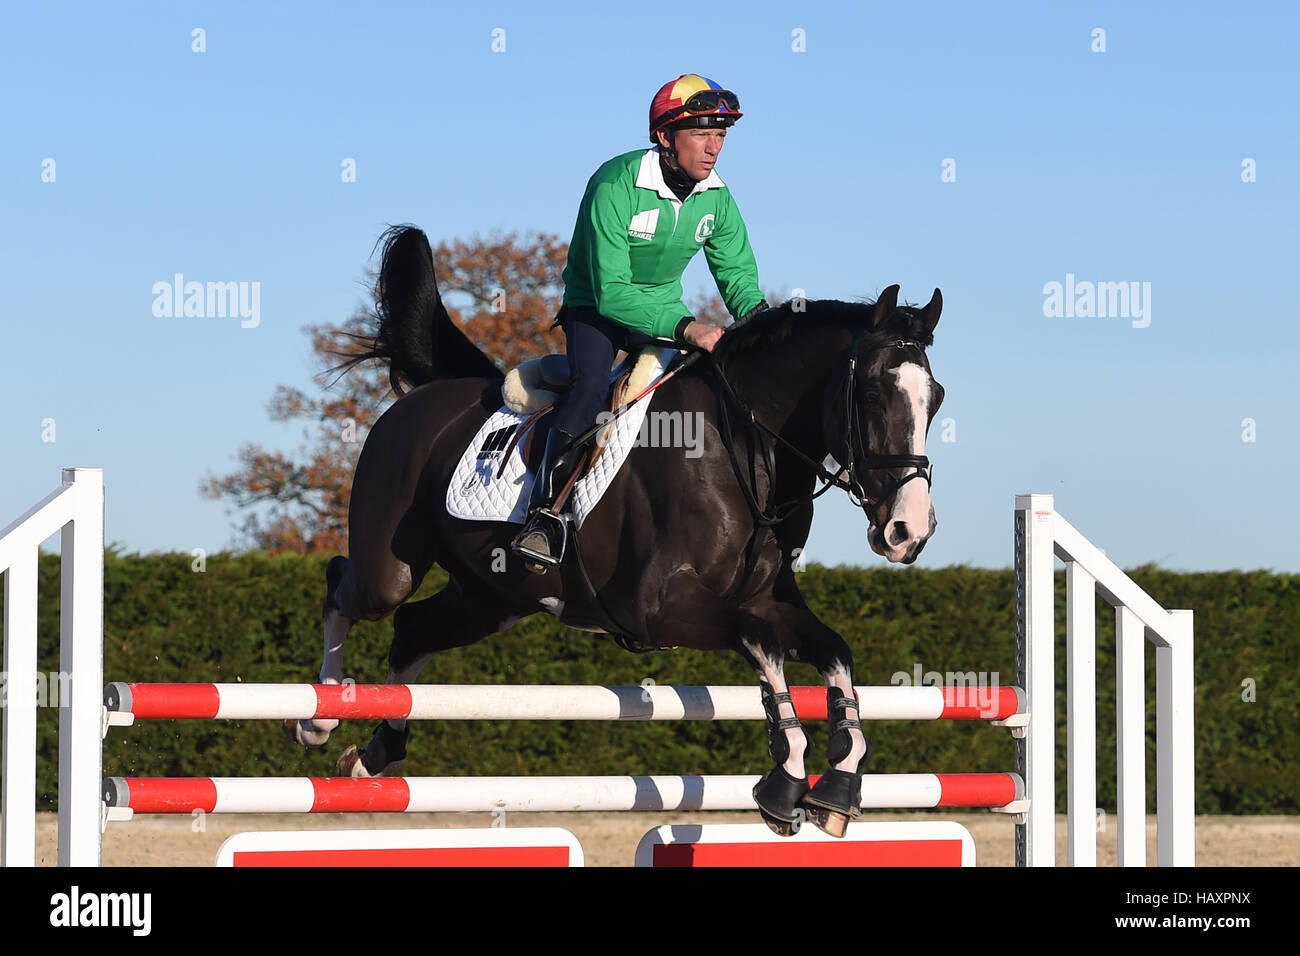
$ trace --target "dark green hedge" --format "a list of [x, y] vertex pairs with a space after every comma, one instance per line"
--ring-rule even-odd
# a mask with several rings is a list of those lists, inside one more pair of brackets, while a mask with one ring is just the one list
[[[315, 557], [217, 554], [197, 574], [186, 555], [110, 556], [106, 565], [106, 680], [311, 682], [320, 666], [323, 559]], [[1298, 754], [1297, 576], [1251, 573], [1182, 574], [1144, 567], [1130, 573], [1162, 605], [1196, 610], [1197, 813], [1294, 813], [1300, 810], [1300, 786], [1286, 756]], [[800, 576], [809, 604], [848, 640], [857, 655], [857, 683], [888, 684], [895, 672], [987, 672], [1004, 685], [1014, 682], [1013, 585], [1011, 571], [811, 568]], [[761, 722], [615, 724], [600, 722], [420, 723], [413, 732], [405, 772], [411, 775], [706, 773], [758, 773], [768, 766]], [[752, 676], [739, 656], [681, 650], [641, 656], [621, 651], [605, 638], [564, 628], [547, 615], [536, 615], [510, 631], [437, 658], [422, 678], [437, 683], [554, 683], [637, 684], [648, 678], [662, 684], [752, 683]], [[370, 725], [343, 725], [325, 750], [305, 752], [290, 743], [273, 722], [162, 721], [111, 730], [105, 748], [105, 775], [329, 775], [343, 746], [369, 740]], [[877, 722], [868, 726], [873, 755], [868, 769], [875, 772], [992, 771], [1014, 768], [1009, 733], [973, 722]], [[1113, 614], [1099, 601], [1098, 646], [1098, 805], [1114, 808], [1114, 715]], [[345, 673], [359, 682], [383, 681], [392, 620], [356, 625], [348, 641]], [[40, 661], [47, 674], [58, 669], [58, 557], [41, 558]], [[50, 706], [40, 713], [40, 806], [55, 808], [57, 711]], [[1154, 651], [1148, 646], [1148, 810], [1154, 811]], [[1058, 812], [1065, 809], [1065, 729], [1062, 692], [1058, 697]], [[1064, 679], [1064, 586], [1058, 588], [1058, 682]], [[793, 683], [818, 683], [812, 668], [792, 663], [787, 670]], [[446, 577], [436, 569], [419, 592], [423, 597], [442, 586]], [[1254, 681], [1256, 701], [1243, 701], [1245, 679]], [[823, 724], [811, 725], [824, 755]]]

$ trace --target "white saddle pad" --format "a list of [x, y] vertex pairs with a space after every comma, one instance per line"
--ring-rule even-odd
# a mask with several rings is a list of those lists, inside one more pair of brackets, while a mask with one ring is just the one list
[[[446, 508], [452, 516], [469, 520], [504, 521], [522, 524], [525, 519], [535, 476], [528, 471], [522, 456], [522, 443], [516, 443], [502, 469], [501, 459], [507, 446], [527, 415], [515, 412], [503, 405], [480, 428], [460, 459], [447, 491]], [[591, 470], [576, 483], [566, 507], [580, 527], [599, 501], [637, 440], [651, 401], [656, 393], [652, 392], [615, 420], [604, 451]]]

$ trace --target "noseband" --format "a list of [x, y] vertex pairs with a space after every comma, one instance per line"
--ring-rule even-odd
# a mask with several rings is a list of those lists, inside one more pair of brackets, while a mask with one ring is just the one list
[[[864, 333], [859, 331], [849, 356], [845, 385], [845, 426], [843, 438], [847, 458], [844, 469], [848, 482], [836, 477], [835, 484], [847, 491], [852, 502], [871, 518], [871, 512], [893, 496], [908, 482], [916, 478], [925, 478], [928, 488], [932, 483], [933, 466], [926, 455], [882, 455], [865, 452], [858, 463], [854, 450], [854, 437], [858, 439], [861, 447], [868, 448], [861, 432], [857, 406], [853, 399], [859, 346]], [[876, 470], [912, 467], [918, 470], [892, 482], [877, 499], [867, 495], [857, 472], [858, 467], [867, 470]], [[909, 347], [924, 348], [920, 343], [909, 340], [898, 340], [884, 347], [904, 348]]]

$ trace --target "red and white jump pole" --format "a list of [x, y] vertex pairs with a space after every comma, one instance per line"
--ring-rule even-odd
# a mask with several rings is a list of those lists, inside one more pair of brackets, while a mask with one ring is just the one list
[[[758, 686], [437, 685], [285, 684], [160, 684], [116, 682], [105, 687], [104, 700], [110, 726], [130, 724], [135, 719], [308, 719], [312, 718], [446, 720], [763, 720], [764, 715]], [[1023, 692], [1014, 687], [856, 686], [862, 719], [883, 720], [982, 719], [1002, 721], [1022, 710]], [[826, 720], [826, 691], [824, 687], [792, 687], [793, 704], [800, 719]]]
[[[629, 776], [292, 778], [109, 778], [104, 785], [104, 803], [109, 809], [143, 814], [194, 813], [371, 813], [481, 812], [498, 809], [511, 812], [754, 810], [752, 791], [760, 777], [747, 775], [691, 776]], [[1024, 797], [1023, 781], [1014, 773], [976, 774], [866, 774], [862, 784], [862, 808], [1004, 807]], [[126, 818], [121, 812], [109, 815], [116, 819]]]

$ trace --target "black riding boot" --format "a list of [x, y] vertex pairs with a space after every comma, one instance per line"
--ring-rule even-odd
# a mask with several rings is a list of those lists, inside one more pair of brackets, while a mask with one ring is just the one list
[[526, 566], [535, 573], [544, 574], [549, 568], [558, 566], [563, 558], [566, 530], [563, 519], [553, 513], [551, 509], [557, 496], [574, 472], [582, 458], [581, 449], [570, 448], [574, 437], [553, 428], [548, 435], [544, 455], [533, 486], [527, 521], [524, 528], [512, 543], [512, 549], [526, 560]]

